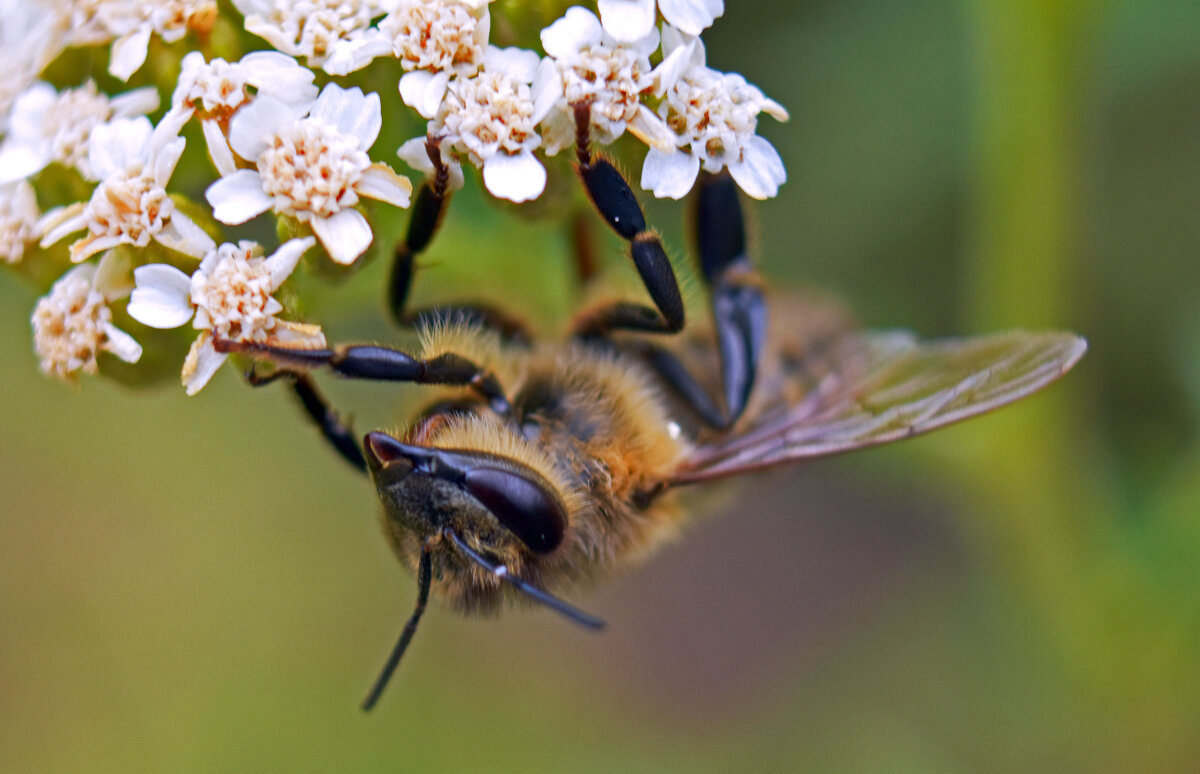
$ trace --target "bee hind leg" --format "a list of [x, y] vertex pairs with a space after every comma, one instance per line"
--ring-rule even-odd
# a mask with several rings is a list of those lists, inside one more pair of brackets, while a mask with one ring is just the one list
[[721, 363], [721, 377], [726, 414], [725, 426], [734, 424], [745, 410], [755, 381], [767, 332], [767, 309], [760, 279], [747, 253], [744, 220], [735, 184], [726, 172], [720, 175], [703, 175], [695, 199], [694, 223], [701, 270], [710, 290], [712, 312]]

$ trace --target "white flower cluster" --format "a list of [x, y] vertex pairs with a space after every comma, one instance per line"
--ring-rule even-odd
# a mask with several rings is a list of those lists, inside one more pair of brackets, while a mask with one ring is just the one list
[[[45, 372], [64, 377], [95, 371], [98, 351], [137, 361], [141, 347], [113, 325], [111, 305], [129, 295], [131, 266], [137, 283], [125, 313], [145, 325], [174, 328], [190, 320], [201, 332], [182, 371], [189, 394], [201, 389], [224, 359], [212, 342], [223, 339], [324, 347], [319, 327], [275, 319], [284, 308], [272, 295], [317, 241], [337, 264], [353, 264], [376, 238], [361, 199], [409, 207], [411, 182], [369, 155], [384, 125], [381, 96], [331, 81], [318, 91], [312, 66], [343, 79], [381, 59], [397, 60], [401, 71], [394, 93], [427, 122], [425, 133], [402, 144], [397, 154], [420, 174], [448, 171], [449, 190], [464, 185], [463, 165], [476, 166], [489, 193], [517, 203], [538, 198], [547, 186], [546, 156], [615, 142], [627, 131], [647, 146], [639, 183], [658, 197], [680, 198], [690, 191], [700, 170], [727, 171], [752, 198], [773, 197], [787, 176], [778, 152], [756, 132], [760, 112], [786, 121], [786, 111], [738, 75], [710, 69], [699, 35], [724, 12], [723, 0], [598, 0], [594, 11], [577, 5], [540, 30], [540, 51], [492, 44], [492, 0], [233, 0], [243, 17], [235, 23], [273, 47], [230, 62], [207, 54], [219, 28], [216, 0], [0, 0], [0, 261], [14, 266], [56, 249], [80, 265], [61, 277], [34, 314], [35, 345]], [[92, 82], [53, 86], [43, 73], [53, 60], [76, 46], [107, 46], [109, 74], [126, 81], [146, 63], [153, 37], [180, 68], [167, 109], [154, 120], [164, 96], [152, 85], [110, 96]], [[186, 146], [184, 128], [195, 118], [214, 171], [204, 185], [208, 209], [169, 188]], [[222, 227], [245, 223], [268, 211], [313, 236], [288, 241], [267, 259], [253, 242], [217, 244]], [[199, 267], [189, 274], [175, 267], [199, 259]], [[194, 175], [178, 186], [196, 191]], [[55, 169], [54, 186], [38, 186]]]

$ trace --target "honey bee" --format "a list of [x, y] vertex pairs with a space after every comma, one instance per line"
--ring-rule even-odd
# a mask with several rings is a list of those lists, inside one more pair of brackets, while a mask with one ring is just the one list
[[[993, 409], [1048, 386], [1072, 367], [1087, 349], [1083, 339], [1071, 333], [1017, 331], [982, 337], [921, 342], [905, 332], [862, 333], [838, 304], [815, 295], [767, 293], [747, 257], [740, 202], [729, 177], [707, 177], [697, 196], [697, 247], [712, 306], [711, 323], [684, 328], [683, 304], [671, 265], [624, 180], [605, 159], [581, 156], [580, 175], [601, 216], [625, 239], [654, 307], [622, 302], [595, 306], [577, 314], [565, 341], [537, 341], [495, 311], [469, 306], [419, 316], [420, 354], [367, 344], [312, 350], [221, 340], [217, 348], [275, 363], [274, 372], [250, 375], [255, 385], [286, 377], [315, 423], [342, 456], [369, 475], [381, 500], [383, 531], [397, 557], [416, 574], [419, 599], [364, 707], [373, 707], [413, 636], [432, 590], [450, 607], [469, 613], [493, 613], [513, 599], [542, 604], [587, 628], [605, 624], [553, 595], [654, 551], [685, 519], [679, 490], [751, 471], [907, 438]], [[368, 432], [361, 443], [320, 396], [310, 372], [321, 367], [345, 377], [440, 385], [441, 393], [399, 432]], [[414, 237], [400, 265], [424, 244]], [[444, 197], [425, 209], [439, 217]], [[439, 196], [425, 188], [426, 202]]]

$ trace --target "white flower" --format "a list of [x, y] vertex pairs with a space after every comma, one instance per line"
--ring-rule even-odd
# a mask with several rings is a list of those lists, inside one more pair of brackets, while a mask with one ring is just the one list
[[127, 270], [109, 253], [98, 265], [86, 264], [73, 268], [55, 283], [49, 294], [39, 299], [31, 319], [34, 335], [34, 344], [42, 372], [71, 382], [80, 371], [91, 374], [98, 372], [96, 358], [99, 351], [108, 351], [126, 362], [138, 362], [143, 350], [133, 338], [113, 325], [111, 311], [107, 303], [130, 294], [126, 276]]
[[[627, 128], [637, 137], [651, 146], [666, 150], [674, 148], [674, 136], [659, 116], [640, 100], [654, 90], [656, 78], [648, 57], [658, 48], [659, 34], [653, 27], [645, 36], [628, 43], [619, 42], [604, 30], [595, 15], [581, 7], [571, 7], [564, 16], [542, 31], [541, 40], [545, 51], [555, 62], [561, 80], [562, 96], [543, 124], [546, 152], [552, 155], [576, 142], [573, 106], [586, 104], [590, 106], [590, 119], [594, 140], [602, 144], [612, 144]], [[687, 53], [680, 48], [677, 59]]]
[[[656, 0], [598, 0], [597, 5], [605, 30], [617, 40], [629, 42], [642, 38], [654, 27]], [[658, 10], [669, 24], [689, 35], [697, 36], [724, 13], [724, 0], [657, 0]]]
[[22, 180], [0, 186], [0, 260], [10, 263], [18, 263], [23, 256], [25, 248], [36, 240], [39, 214], [34, 190], [27, 181]]
[[214, 349], [213, 339], [277, 344], [310, 348], [324, 347], [326, 342], [319, 326], [283, 321], [274, 316], [284, 308], [272, 295], [295, 269], [301, 256], [315, 243], [312, 237], [289, 240], [269, 257], [263, 259], [259, 245], [247, 241], [223, 244], [205, 256], [197, 271], [190, 277], [175, 267], [165, 264], [152, 264], [134, 269], [136, 286], [127, 309], [130, 316], [146, 325], [157, 328], [176, 328], [191, 320], [194, 328], [201, 331], [186, 357], [181, 376], [188, 395], [193, 395], [205, 385], [228, 356]]
[[[427, 145], [428, 137], [416, 137], [404, 143], [397, 151], [397, 155], [411, 167], [429, 177], [436, 175], [436, 169], [430, 156]], [[441, 155], [441, 160], [448, 170], [447, 190], [452, 192], [461, 189], [464, 184], [464, 177], [460, 163], [452, 157], [442, 153], [439, 147]]]
[[692, 187], [701, 167], [714, 173], [726, 168], [741, 188], [751, 197], [761, 199], [774, 197], [787, 176], [781, 157], [770, 143], [756, 134], [758, 113], [766, 112], [780, 121], [787, 121], [787, 111], [736, 73], [721, 73], [705, 66], [702, 43], [664, 27], [663, 54], [669, 57], [682, 47], [689, 51], [688, 65], [675, 80], [665, 78], [659, 88], [667, 92], [658, 110], [676, 136], [676, 149], [667, 153], [651, 147], [644, 162], [641, 186], [659, 197], [682, 198]]
[[429, 124], [428, 136], [440, 138], [443, 148], [452, 148], [466, 155], [471, 162], [482, 169], [485, 186], [495, 196], [517, 202], [534, 199], [545, 189], [546, 169], [533, 153], [542, 144], [535, 128], [553, 106], [561, 91], [553, 60], [540, 60], [534, 52], [515, 48], [500, 49], [489, 45], [481, 72], [471, 77], [452, 79], [437, 115]]
[[0, 72], [3, 76], [0, 80], [0, 133], [7, 129], [8, 114], [17, 96], [34, 83], [42, 71], [63, 49], [69, 18], [52, 2], [46, 3], [35, 0], [0, 0]]
[[95, 127], [115, 119], [136, 117], [156, 110], [160, 104], [157, 90], [152, 87], [141, 88], [112, 97], [99, 92], [94, 82], [88, 81], [81, 87], [58, 92], [48, 83], [37, 82], [17, 98], [12, 110], [8, 135], [0, 146], [0, 184], [35, 175], [53, 161], [75, 167], [87, 179], [95, 181], [97, 177], [88, 162], [87, 151], [90, 134]]
[[72, 23], [68, 44], [75, 46], [96, 45], [112, 41], [109, 66], [110, 74], [125, 81], [145, 63], [151, 34], [157, 33], [166, 43], [177, 42], [190, 30], [206, 33], [211, 30], [217, 16], [216, 0], [86, 0], [67, 0]]
[[403, 101], [428, 119], [434, 117], [452, 76], [471, 76], [482, 66], [490, 30], [489, 0], [398, 0], [386, 16], [379, 22], [377, 35], [364, 41], [347, 61], [334, 69], [347, 72], [361, 68], [375, 57], [389, 55], [399, 58], [406, 73], [399, 81], [399, 91]]
[[273, 51], [252, 52], [234, 64], [218, 58], [206, 63], [202, 53], [193, 50], [183, 58], [181, 72], [172, 100], [173, 108], [198, 112], [210, 156], [221, 176], [236, 172], [236, 163], [223, 130], [237, 110], [254, 98], [251, 88], [259, 95], [269, 95], [288, 105], [311, 103], [317, 96], [317, 89], [313, 82], [314, 74], [290, 57]]
[[402, 207], [409, 206], [412, 184], [385, 164], [371, 162], [366, 151], [375, 142], [382, 124], [380, 101], [378, 94], [365, 95], [358, 87], [348, 90], [328, 83], [314, 102], [302, 105], [288, 105], [271, 96], [261, 95], [235, 115], [230, 125], [230, 145], [238, 155], [256, 164], [257, 170], [241, 169], [214, 182], [205, 193], [218, 221], [236, 226], [270, 209], [310, 224], [317, 238], [336, 262], [349, 265], [366, 250], [374, 237], [369, 222], [355, 207], [361, 195]]
[[167, 247], [195, 257], [204, 256], [213, 246], [213, 240], [188, 217], [176, 209], [165, 188], [184, 149], [185, 140], [177, 135], [187, 115], [170, 110], [155, 129], [146, 118], [122, 119], [95, 127], [89, 141], [89, 164], [100, 181], [87, 204], [79, 203], [45, 214], [39, 227], [44, 235], [41, 243], [44, 248], [79, 230], [87, 229], [88, 233], [70, 246], [71, 261], [79, 262], [94, 254], [122, 244], [146, 247], [152, 239]]
[[383, 3], [378, 0], [233, 0], [236, 7], [245, 17], [245, 30], [264, 39], [279, 51], [292, 56], [305, 58], [310, 66], [323, 67], [328, 59], [339, 61], [352, 56], [352, 52], [374, 33], [370, 22], [384, 14]]

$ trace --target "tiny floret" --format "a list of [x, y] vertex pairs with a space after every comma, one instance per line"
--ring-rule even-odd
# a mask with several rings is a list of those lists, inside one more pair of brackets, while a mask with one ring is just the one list
[[88, 142], [93, 128], [116, 119], [141, 116], [156, 110], [159, 105], [158, 92], [152, 87], [137, 89], [111, 98], [99, 92], [94, 82], [88, 81], [81, 87], [58, 92], [47, 83], [37, 82], [16, 99], [10, 118], [9, 134], [0, 145], [0, 184], [28, 177], [54, 162], [77, 168], [84, 178], [94, 181], [98, 179], [88, 160]]
[[65, 0], [71, 20], [68, 45], [87, 46], [112, 42], [109, 65], [109, 73], [121, 80], [128, 80], [146, 61], [151, 34], [156, 34], [169, 44], [181, 40], [190, 29], [205, 34], [213, 28], [217, 15], [217, 3], [212, 0], [70, 0]]
[[34, 335], [34, 346], [43, 372], [66, 381], [74, 381], [80, 372], [94, 374], [98, 371], [97, 356], [100, 351], [107, 351], [124, 361], [134, 363], [140, 359], [143, 350], [133, 338], [113, 325], [109, 303], [130, 294], [125, 278], [128, 270], [118, 271], [119, 262], [106, 256], [99, 266], [90, 263], [73, 268], [55, 283], [49, 294], [38, 301], [31, 319]]
[[489, 45], [481, 71], [472, 77], [452, 79], [437, 115], [429, 124], [428, 136], [441, 138], [443, 146], [465, 155], [470, 162], [482, 169], [485, 187], [495, 196], [517, 202], [538, 198], [546, 186], [546, 169], [533, 153], [542, 143], [535, 126], [549, 113], [561, 91], [553, 61], [540, 59], [534, 52], [516, 48], [502, 49]]
[[552, 155], [574, 143], [575, 137], [574, 107], [588, 106], [593, 139], [602, 144], [610, 144], [628, 129], [647, 144], [665, 150], [674, 149], [674, 137], [663, 120], [641, 101], [654, 90], [656, 79], [648, 57], [658, 48], [659, 34], [653, 27], [645, 36], [631, 42], [620, 42], [605, 31], [594, 14], [580, 7], [573, 7], [561, 18], [542, 31], [541, 38], [545, 51], [554, 60], [561, 82], [562, 94], [543, 123], [546, 152]]
[[350, 264], [366, 250], [374, 236], [367, 219], [355, 208], [361, 195], [402, 207], [409, 206], [412, 184], [385, 164], [371, 162], [366, 152], [378, 136], [382, 121], [379, 96], [328, 84], [313, 103], [288, 105], [271, 96], [261, 96], [236, 114], [230, 126], [230, 143], [235, 153], [256, 165], [255, 169], [239, 169], [212, 184], [205, 193], [217, 220], [230, 225], [242, 223], [270, 209], [309, 224], [332, 259], [341, 264]]
[[25, 249], [37, 239], [37, 224], [40, 216], [34, 191], [27, 181], [21, 181], [0, 185], [0, 260], [10, 264], [19, 262], [24, 255]]
[[314, 243], [313, 237], [290, 240], [269, 257], [264, 258], [260, 247], [254, 243], [223, 244], [208, 254], [191, 277], [168, 264], [152, 264], [134, 269], [135, 287], [128, 308], [130, 316], [146, 325], [157, 328], [175, 328], [190, 321], [200, 333], [186, 358], [181, 377], [189, 395], [193, 395], [205, 385], [228, 356], [214, 349], [213, 339], [279, 344], [295, 347], [319, 348], [325, 346], [325, 337], [318, 326], [279, 320], [274, 316], [284, 308], [273, 294], [295, 269], [301, 257]]
[[252, 52], [234, 64], [218, 58], [206, 62], [201, 52], [190, 52], [182, 59], [182, 70], [172, 100], [173, 109], [191, 111], [199, 116], [210, 156], [220, 175], [229, 175], [236, 171], [236, 163], [224, 132], [234, 113], [257, 95], [271, 96], [286, 104], [293, 106], [312, 102], [318, 94], [312, 71], [299, 65], [293, 58], [279, 52]]
[[652, 147], [644, 162], [641, 185], [659, 197], [681, 198], [690, 191], [701, 168], [713, 174], [726, 168], [741, 188], [751, 197], [761, 199], [774, 197], [787, 176], [781, 157], [769, 142], [756, 134], [758, 113], [765, 112], [781, 121], [788, 119], [786, 110], [736, 73], [722, 73], [704, 66], [704, 48], [698, 39], [689, 38], [666, 26], [664, 30], [664, 54], [671, 58], [680, 49], [688, 51], [687, 64], [675, 79], [664, 78], [658, 88], [666, 93], [658, 111], [675, 135], [675, 148], [667, 152]]
[[79, 203], [46, 214], [40, 226], [45, 234], [41, 243], [44, 248], [77, 231], [86, 229], [88, 233], [70, 246], [71, 261], [78, 262], [123, 243], [143, 248], [153, 240], [171, 249], [199, 258], [213, 248], [213, 240], [189, 218], [175, 207], [165, 188], [184, 149], [185, 140], [178, 135], [186, 116], [170, 111], [155, 129], [146, 118], [119, 120], [96, 127], [90, 137], [88, 155], [90, 167], [100, 180], [87, 204]]
[[234, 0], [234, 4], [245, 16], [245, 29], [264, 39], [276, 49], [291, 56], [304, 58], [311, 67], [324, 67], [329, 60], [336, 61], [353, 58], [353, 52], [375, 33], [371, 22], [385, 13], [384, 4], [373, 0]]

